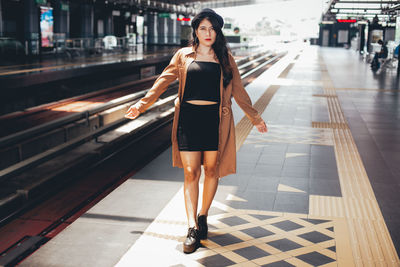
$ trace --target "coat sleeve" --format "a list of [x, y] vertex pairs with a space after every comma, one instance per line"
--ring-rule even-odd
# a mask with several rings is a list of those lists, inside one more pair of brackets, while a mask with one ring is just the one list
[[258, 114], [257, 110], [252, 107], [252, 103], [250, 98], [243, 86], [240, 74], [236, 63], [232, 55], [230, 53], [229, 55], [229, 59], [233, 74], [232, 83], [232, 94], [236, 102], [246, 115], [252, 123], [254, 125], [255, 125], [259, 124], [262, 120], [261, 116]]
[[178, 65], [180, 57], [180, 50], [175, 53], [175, 54], [172, 58], [169, 64], [163, 71], [154, 83], [152, 87], [143, 98], [142, 98], [135, 104], [138, 109], [141, 114], [152, 105], [168, 87], [170, 83], [174, 81], [178, 78], [179, 72]]

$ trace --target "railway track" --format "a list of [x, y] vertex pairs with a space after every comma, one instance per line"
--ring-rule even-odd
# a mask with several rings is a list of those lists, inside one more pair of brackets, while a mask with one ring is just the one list
[[[20, 261], [54, 236], [129, 177], [138, 169], [169, 146], [174, 108], [173, 102], [177, 95], [177, 84], [175, 83], [148, 111], [132, 122], [122, 117], [126, 109], [146, 93], [147, 89], [114, 98], [104, 103], [75, 114], [61, 117], [46, 123], [15, 133], [13, 138], [0, 138], [0, 147], [4, 148], [16, 146], [42, 135], [61, 129], [66, 130], [67, 125], [83, 123], [90, 126], [92, 118], [97, 117], [99, 127], [85, 131], [64, 142], [5, 168], [0, 171], [0, 180], [2, 195], [8, 196], [0, 201], [0, 237], [1, 265], [10, 266]], [[262, 52], [237, 61], [244, 84], [247, 84], [281, 58], [285, 53], [277, 54]], [[40, 114], [40, 107], [19, 115], [26, 118], [35, 114]], [[75, 98], [51, 105], [59, 107], [76, 102]], [[25, 222], [41, 222], [39, 227], [26, 227]], [[99, 96], [83, 96], [80, 100]], [[110, 89], [105, 94], [119, 90]]]

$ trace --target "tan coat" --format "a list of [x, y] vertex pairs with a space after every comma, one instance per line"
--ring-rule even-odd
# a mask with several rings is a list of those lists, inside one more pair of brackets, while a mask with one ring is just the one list
[[[220, 90], [220, 106], [219, 113], [220, 117], [219, 132], [219, 143], [217, 164], [217, 174], [219, 178], [236, 172], [236, 160], [235, 127], [231, 107], [231, 97], [233, 96], [237, 103], [251, 121], [253, 125], [259, 124], [262, 120], [257, 112], [253, 107], [250, 99], [242, 84], [240, 75], [236, 64], [232, 55], [228, 55], [233, 71], [233, 79], [226, 88], [223, 88], [222, 70], [221, 69]], [[171, 60], [169, 64], [155, 82], [153, 86], [146, 95], [138, 102], [137, 107], [141, 113], [151, 106], [167, 88], [170, 83], [177, 79], [179, 80], [178, 97], [175, 102], [175, 111], [171, 138], [172, 140], [172, 148], [173, 166], [183, 168], [177, 141], [177, 130], [180, 107], [179, 106], [183, 96], [185, 86], [187, 70], [189, 65], [196, 57], [196, 53], [193, 47], [185, 47], [177, 51]]]

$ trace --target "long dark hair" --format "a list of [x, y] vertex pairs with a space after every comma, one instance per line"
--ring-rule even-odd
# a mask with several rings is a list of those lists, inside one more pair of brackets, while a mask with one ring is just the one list
[[216, 33], [216, 39], [212, 47], [222, 68], [223, 74], [223, 85], [225, 89], [233, 78], [232, 69], [229, 60], [229, 55], [228, 57], [229, 50], [226, 39], [221, 29], [221, 27], [216, 18], [209, 16], [197, 16], [192, 22], [193, 31], [192, 34], [193, 38], [189, 44], [196, 47], [199, 45], [199, 41], [196, 35], [196, 31], [199, 27], [200, 23], [204, 18], [210, 21]]

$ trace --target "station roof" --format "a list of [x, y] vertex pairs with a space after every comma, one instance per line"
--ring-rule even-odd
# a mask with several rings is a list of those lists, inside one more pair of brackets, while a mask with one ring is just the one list
[[400, 9], [400, 5], [398, 0], [326, 0], [326, 6], [325, 11], [323, 15], [323, 20], [327, 21], [331, 20], [344, 19], [371, 20], [376, 16], [382, 21], [392, 21], [397, 15], [398, 10]]
[[250, 5], [260, 3], [272, 2], [281, 1], [289, 1], [287, 0], [222, 0], [97, 0], [97, 2], [126, 6], [134, 6], [145, 9], [152, 9], [160, 12], [181, 13], [189, 15], [194, 15], [200, 10], [205, 7], [212, 8], [229, 7], [245, 5]]

